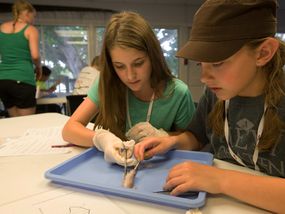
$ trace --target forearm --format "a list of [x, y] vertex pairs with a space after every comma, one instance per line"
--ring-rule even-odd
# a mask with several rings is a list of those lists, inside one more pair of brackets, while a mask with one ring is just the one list
[[40, 56], [36, 56], [38, 57], [33, 57], [32, 60], [36, 68], [36, 69], [40, 69], [41, 67], [41, 61]]
[[250, 204], [270, 211], [276, 213], [285, 213], [285, 205], [284, 201], [285, 197], [285, 179], [266, 176], [259, 176], [228, 170], [224, 170], [223, 180], [221, 182], [221, 193], [225, 194], [245, 202]]
[[199, 150], [201, 149], [201, 145], [197, 140], [193, 134], [187, 131], [186, 132], [178, 133], [170, 133], [171, 137], [175, 142], [175, 147], [176, 149], [187, 150]]
[[94, 132], [94, 131], [87, 128], [85, 126], [78, 122], [74, 121], [68, 121], [64, 127], [62, 133], [63, 138], [64, 140], [76, 145], [86, 147], [91, 147], [93, 146], [93, 142], [92, 139], [95, 133]]

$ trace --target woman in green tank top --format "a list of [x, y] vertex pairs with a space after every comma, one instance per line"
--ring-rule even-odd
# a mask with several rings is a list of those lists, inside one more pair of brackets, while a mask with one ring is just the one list
[[[0, 26], [0, 53], [1, 57], [0, 66], [0, 98], [8, 112], [10, 117], [28, 115], [35, 113], [36, 100], [35, 99], [35, 78], [34, 69], [39, 77], [41, 74], [41, 65], [39, 51], [39, 35], [37, 29], [32, 25], [35, 17], [36, 12], [33, 6], [28, 2], [24, 0], [17, 0], [13, 6], [13, 13], [14, 19], [11, 21], [7, 21]], [[35, 65], [35, 70], [34, 68], [33, 63]]]

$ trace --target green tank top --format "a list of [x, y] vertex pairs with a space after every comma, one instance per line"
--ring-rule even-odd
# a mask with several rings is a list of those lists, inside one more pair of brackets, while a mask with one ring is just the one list
[[22, 30], [16, 33], [11, 33], [7, 34], [7, 33], [0, 32], [0, 55], [1, 59], [0, 64], [0, 80], [13, 80], [23, 82], [31, 85], [35, 85], [35, 78], [33, 65], [29, 46], [29, 42], [24, 34], [25, 30], [29, 27], [28, 23]]

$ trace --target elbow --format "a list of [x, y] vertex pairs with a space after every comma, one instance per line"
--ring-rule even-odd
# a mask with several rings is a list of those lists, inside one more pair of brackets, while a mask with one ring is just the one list
[[37, 57], [32, 57], [32, 60], [35, 65], [41, 64], [40, 63], [40, 57], [39, 56]]
[[36, 63], [36, 65], [40, 63], [40, 55], [37, 53], [31, 53], [31, 58], [34, 63], [35, 65]]
[[35, 61], [40, 59], [40, 55], [38, 54], [32, 54], [31, 56], [34, 61], [35, 59]]
[[68, 129], [69, 131], [68, 124], [69, 123], [66, 123], [63, 128], [61, 134], [64, 141], [70, 142], [69, 138], [67, 137], [69, 136], [68, 133], [69, 132]]

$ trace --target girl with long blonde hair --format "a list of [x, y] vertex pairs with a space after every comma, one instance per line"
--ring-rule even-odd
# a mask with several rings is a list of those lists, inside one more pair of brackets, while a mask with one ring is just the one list
[[[107, 25], [104, 36], [102, 51], [100, 55], [100, 76], [89, 90], [88, 96], [71, 117], [63, 129], [63, 135], [64, 139], [74, 144], [89, 147], [95, 145], [99, 150], [104, 151], [105, 159], [110, 162], [115, 162], [122, 165], [124, 157], [119, 154], [120, 149], [127, 146], [131, 151], [135, 142], [139, 142], [146, 137], [153, 136], [166, 136], [171, 132], [186, 130], [195, 109], [190, 92], [186, 84], [179, 80], [173, 77], [165, 61], [159, 42], [150, 26], [145, 19], [138, 14], [133, 12], [122, 12], [113, 15], [110, 19]], [[95, 127], [95, 131], [86, 128], [87, 123], [93, 119], [96, 114]], [[129, 160], [128, 164], [135, 163]]]

